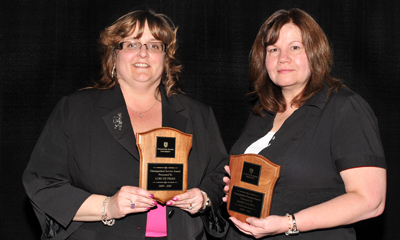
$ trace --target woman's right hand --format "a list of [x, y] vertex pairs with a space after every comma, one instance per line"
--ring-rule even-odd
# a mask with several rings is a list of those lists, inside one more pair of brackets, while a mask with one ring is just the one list
[[223, 181], [225, 184], [224, 190], [225, 196], [222, 198], [224, 202], [227, 202], [228, 198], [230, 182], [230, 170], [229, 166], [226, 165], [224, 168], [227, 173], [228, 173], [229, 177], [224, 176]]
[[148, 191], [138, 187], [130, 186], [123, 186], [116, 194], [109, 198], [106, 204], [106, 211], [109, 219], [118, 219], [124, 217], [128, 214], [148, 211], [151, 208], [157, 205], [157, 203], [154, 199], [154, 195]]

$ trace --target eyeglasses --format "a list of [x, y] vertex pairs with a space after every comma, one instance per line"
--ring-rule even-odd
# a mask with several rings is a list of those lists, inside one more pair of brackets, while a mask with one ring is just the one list
[[143, 44], [139, 42], [121, 42], [115, 47], [118, 49], [129, 52], [138, 52], [140, 51], [142, 46], [145, 45], [148, 52], [155, 53], [161, 53], [165, 51], [166, 47], [166, 46], [164, 43], [160, 42], [151, 42], [144, 44]]

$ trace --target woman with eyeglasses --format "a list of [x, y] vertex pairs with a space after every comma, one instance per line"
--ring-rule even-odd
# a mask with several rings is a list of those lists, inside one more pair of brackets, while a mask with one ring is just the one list
[[[23, 176], [23, 182], [43, 231], [42, 239], [192, 239], [207, 239], [203, 219], [207, 225], [207, 231], [216, 236], [223, 233], [222, 229], [213, 232], [208, 226], [217, 213], [223, 194], [223, 166], [227, 164], [228, 158], [214, 115], [211, 108], [183, 94], [177, 84], [181, 67], [174, 56], [177, 49], [176, 30], [173, 24], [166, 16], [149, 11], [134, 11], [123, 16], [102, 32], [100, 38], [103, 67], [101, 77], [93, 87], [79, 91], [61, 99], [51, 115], [34, 150]], [[188, 174], [187, 191], [172, 198], [162, 205], [157, 202], [151, 192], [139, 187], [139, 154], [136, 144], [135, 135], [158, 127], [170, 127], [192, 135], [192, 147], [188, 161]]]

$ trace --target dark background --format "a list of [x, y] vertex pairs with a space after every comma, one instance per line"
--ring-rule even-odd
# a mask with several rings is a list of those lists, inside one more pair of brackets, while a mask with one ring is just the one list
[[0, 6], [0, 160], [0, 239], [37, 239], [40, 234], [39, 226], [24, 191], [21, 181], [21, 176], [40, 133], [50, 113], [60, 97], [90, 85], [99, 72], [97, 41], [100, 31], [122, 15], [132, 10], [151, 8], [170, 17], [179, 28], [178, 33], [179, 48], [178, 55], [185, 68], [180, 86], [186, 93], [212, 106], [215, 112], [228, 151], [237, 138], [247, 118], [249, 110], [246, 94], [249, 90], [248, 73], [248, 55], [259, 28], [269, 15], [279, 9], [301, 8], [313, 16], [325, 31], [334, 49], [335, 64], [333, 70], [333, 75], [343, 80], [346, 85], [367, 100], [377, 115], [388, 166], [388, 186], [386, 212], [380, 217], [356, 224], [359, 239], [397, 239], [399, 207], [397, 203], [400, 165], [398, 161], [399, 135], [399, 106], [400, 44], [399, 40], [400, 18], [400, 0], [375, 1], [355, 0], [314, 1], [308, 0], [299, 1], [277, 0], [254, 1], [248, 0], [231, 0], [207, 1], [203, 0], [108, 1], [101, 0], [93, 1], [72, 0], [66, 1], [31, 1], [17, 0], [2, 2]]

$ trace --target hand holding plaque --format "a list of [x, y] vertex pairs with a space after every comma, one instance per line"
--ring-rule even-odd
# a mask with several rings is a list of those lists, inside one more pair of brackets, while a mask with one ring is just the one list
[[187, 188], [188, 157], [192, 144], [192, 135], [184, 133], [172, 128], [162, 127], [164, 128], [158, 128], [142, 133], [137, 133], [137, 144], [140, 156], [140, 164], [139, 187], [147, 190], [153, 193], [154, 199], [163, 204], [176, 195], [186, 192]]
[[232, 155], [230, 158], [230, 162], [231, 180], [229, 190], [229, 197], [227, 203], [227, 209], [229, 214], [234, 217], [243, 222], [249, 217], [265, 218], [269, 215], [270, 211], [273, 190], [280, 173], [280, 166], [273, 163], [263, 156], [255, 154], [244, 154], [240, 155]]

